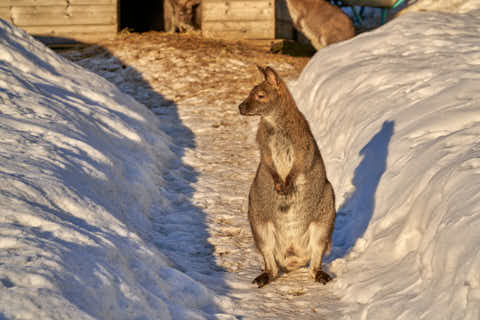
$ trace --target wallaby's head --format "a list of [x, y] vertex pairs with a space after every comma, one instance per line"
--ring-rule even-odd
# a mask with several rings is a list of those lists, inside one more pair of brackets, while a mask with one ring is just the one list
[[256, 115], [265, 116], [271, 113], [275, 109], [278, 104], [278, 101], [282, 94], [283, 90], [282, 86], [283, 84], [280, 78], [273, 68], [269, 67], [264, 68], [259, 66], [257, 66], [259, 70], [264, 76], [264, 81], [252, 89], [248, 96], [239, 106], [240, 115], [252, 116]]

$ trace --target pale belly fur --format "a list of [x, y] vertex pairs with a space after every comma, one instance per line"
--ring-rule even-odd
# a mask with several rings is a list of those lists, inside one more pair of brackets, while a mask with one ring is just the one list
[[278, 264], [288, 271], [290, 271], [306, 265], [311, 256], [310, 241], [310, 235], [309, 226], [306, 226], [303, 221], [298, 221], [298, 217], [295, 216], [294, 209], [292, 206], [289, 211], [284, 213], [280, 212], [278, 214], [283, 216], [278, 218], [274, 224], [275, 244], [274, 254]]
[[277, 209], [275, 217], [274, 229], [275, 241], [275, 247], [274, 254], [278, 264], [288, 271], [290, 271], [306, 265], [310, 259], [312, 251], [310, 245], [310, 225], [305, 221], [309, 220], [304, 218], [305, 210], [303, 206], [304, 201], [302, 199], [304, 178], [301, 174], [297, 179], [296, 184], [296, 193], [288, 197], [280, 196], [277, 199], [278, 206], [286, 208], [283, 210]]

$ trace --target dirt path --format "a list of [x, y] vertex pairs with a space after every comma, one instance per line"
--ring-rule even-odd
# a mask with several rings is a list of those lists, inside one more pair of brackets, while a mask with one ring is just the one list
[[[172, 139], [181, 161], [166, 177], [172, 210], [155, 219], [160, 234], [155, 240], [177, 265], [190, 276], [226, 298], [216, 302], [220, 307], [217, 318], [262, 319], [324, 319], [339, 307], [339, 303], [327, 286], [314, 283], [303, 269], [282, 277], [267, 287], [258, 290], [250, 281], [261, 272], [261, 259], [254, 247], [246, 215], [248, 190], [258, 163], [258, 154], [254, 139], [257, 119], [240, 117], [237, 106], [246, 96], [252, 86], [260, 80], [255, 64], [271, 65], [286, 79], [296, 78], [309, 59], [271, 54], [239, 44], [202, 39], [194, 35], [173, 35], [151, 32], [142, 35], [125, 33], [117, 40], [80, 50], [61, 53], [66, 57], [103, 76], [150, 108], [159, 116], [166, 132]], [[181, 240], [192, 245], [181, 245]]]

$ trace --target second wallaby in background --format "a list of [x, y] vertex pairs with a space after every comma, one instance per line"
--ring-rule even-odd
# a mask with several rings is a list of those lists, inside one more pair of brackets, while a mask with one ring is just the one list
[[314, 280], [326, 284], [332, 277], [322, 270], [322, 258], [330, 250], [332, 233], [336, 214], [333, 188], [327, 179], [323, 160], [305, 117], [299, 110], [285, 83], [272, 68], [258, 67], [265, 79], [262, 83], [254, 87], [245, 101], [240, 104], [239, 108], [241, 115], [261, 117], [257, 133], [257, 140], [260, 150], [260, 162], [249, 193], [248, 217], [256, 246], [264, 258], [264, 272], [252, 281], [262, 287], [277, 277], [280, 269], [288, 272], [306, 265], [310, 262], [309, 271]]
[[331, 44], [349, 39], [355, 37], [355, 30], [351, 19], [338, 7], [324, 0], [286, 0], [287, 6], [294, 25], [296, 29], [304, 34], [311, 42], [314, 47], [318, 50]]

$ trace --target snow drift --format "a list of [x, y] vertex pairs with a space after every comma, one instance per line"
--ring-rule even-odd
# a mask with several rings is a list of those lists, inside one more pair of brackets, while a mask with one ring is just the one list
[[420, 0], [418, 1], [408, 1], [413, 3], [405, 9], [402, 13], [414, 11], [439, 11], [451, 13], [453, 12], [458, 13], [466, 13], [472, 10], [480, 8], [480, 0]]
[[205, 287], [174, 268], [169, 260], [149, 240], [152, 236], [152, 216], [169, 207], [167, 198], [161, 194], [165, 173], [177, 159], [169, 147], [169, 138], [159, 129], [159, 123], [151, 112], [102, 78], [64, 60], [20, 30], [0, 20], [0, 302], [0, 318], [33, 319], [199, 319], [207, 307], [212, 313], [213, 297]]
[[302, 110], [309, 120], [326, 162], [327, 172], [336, 190], [338, 211], [330, 270], [336, 274], [335, 289], [347, 304], [346, 319], [480, 319], [480, 37], [480, 10], [469, 14], [459, 15], [440, 13], [415, 13], [404, 15], [376, 31], [363, 34], [352, 40], [320, 50], [307, 66], [298, 81], [292, 85], [292, 90]]

